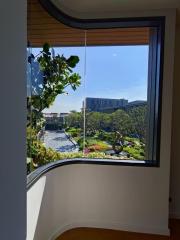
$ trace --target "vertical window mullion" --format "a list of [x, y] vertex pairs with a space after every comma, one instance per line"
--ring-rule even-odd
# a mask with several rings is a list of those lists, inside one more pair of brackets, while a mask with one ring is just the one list
[[146, 149], [147, 154], [146, 158], [151, 161], [154, 161], [154, 153], [153, 155], [154, 149], [154, 133], [155, 117], [155, 113], [156, 93], [156, 81], [157, 61], [157, 35], [158, 31], [156, 27], [151, 27], [150, 30], [149, 52], [149, 56], [148, 73], [148, 85], [147, 102], [148, 106], [147, 117], [147, 135], [146, 142], [147, 140]]

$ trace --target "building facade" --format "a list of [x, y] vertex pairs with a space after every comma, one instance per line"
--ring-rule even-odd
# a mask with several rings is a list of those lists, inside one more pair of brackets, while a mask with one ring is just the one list
[[115, 111], [119, 109], [123, 109], [125, 110], [134, 107], [142, 106], [147, 104], [147, 101], [140, 100], [129, 102], [125, 99], [115, 99], [101, 98], [97, 98], [87, 97], [83, 103], [83, 108], [85, 107], [87, 111], [104, 112], [110, 113]]
[[45, 118], [45, 129], [48, 130], [55, 130], [60, 129], [58, 130], [62, 129], [65, 123], [65, 117], [66, 117], [70, 114], [68, 113], [43, 113], [43, 117]]

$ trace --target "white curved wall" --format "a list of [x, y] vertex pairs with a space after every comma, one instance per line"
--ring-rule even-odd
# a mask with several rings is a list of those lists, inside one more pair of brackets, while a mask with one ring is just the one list
[[25, 239], [29, 240], [34, 239], [35, 232], [39, 216], [41, 205], [43, 200], [43, 196], [46, 182], [46, 178], [44, 175], [37, 183], [32, 186], [30, 191], [27, 192], [27, 227], [28, 225], [27, 232], [27, 238]]
[[139, 0], [134, 1], [134, 0], [119, 1], [115, 0], [106, 0], [90, 1], [76, 0], [76, 4], [74, 4], [74, 0], [51, 0], [55, 5], [56, 6], [67, 14], [77, 18], [85, 18], [83, 19], [98, 17], [107, 17], [107, 13], [110, 18], [111, 13], [112, 14], [114, 18], [115, 13], [117, 17], [121, 17], [121, 15], [125, 13], [130, 11], [132, 12], [148, 10], [158, 10], [164, 8], [164, 9], [168, 9], [177, 8], [178, 10], [178, 20], [180, 23], [180, 1], [178, 0]]
[[[163, 176], [159, 168], [126, 167], [122, 166], [111, 166], [78, 164], [76, 165], [69, 165], [57, 168], [47, 173], [46, 178], [45, 189], [42, 185], [42, 177], [28, 192], [28, 201], [29, 211], [36, 212], [34, 211], [39, 205], [39, 195], [44, 191], [38, 220], [35, 233], [34, 238], [28, 236], [27, 240], [39, 240], [54, 239], [53, 237], [58, 235], [65, 230], [75, 227], [82, 227], [82, 226], [107, 228], [150, 233], [164, 234], [168, 234], [168, 209], [167, 202], [168, 193], [167, 186], [162, 183]], [[32, 225], [28, 225], [31, 231], [27, 231], [31, 234], [32, 230]], [[35, 185], [42, 186], [34, 191]], [[31, 202], [34, 197], [35, 201]]]
[[[153, 12], [138, 14], [140, 16], [166, 15], [166, 25], [164, 63], [163, 95], [162, 118], [161, 145], [161, 166], [158, 168], [134, 167], [93, 165], [70, 165], [61, 167], [53, 170], [45, 174], [46, 180], [40, 211], [35, 233], [34, 240], [44, 240], [52, 239], [64, 230], [74, 227], [81, 226], [88, 226], [109, 228], [140, 232], [168, 234], [168, 225], [169, 205], [168, 201], [169, 195], [170, 154], [171, 142], [171, 121], [172, 99], [174, 44], [175, 20], [174, 10], [165, 12]], [[31, 204], [31, 199], [28, 199], [30, 209], [36, 207]], [[33, 193], [38, 197], [39, 191]], [[32, 191], [31, 187], [28, 193]], [[133, 13], [127, 16], [134, 15]]]

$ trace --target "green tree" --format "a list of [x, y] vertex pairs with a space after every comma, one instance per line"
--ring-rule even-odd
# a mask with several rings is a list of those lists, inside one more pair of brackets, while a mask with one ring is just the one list
[[111, 126], [111, 114], [105, 113], [101, 113], [100, 118], [100, 130], [103, 130], [108, 132], [109, 130], [110, 132]]
[[[73, 69], [79, 61], [79, 56], [73, 56], [66, 58], [62, 55], [53, 56], [53, 55], [50, 51], [50, 47], [47, 43], [43, 45], [43, 49], [38, 56], [35, 57], [32, 53], [28, 60], [29, 64], [31, 64], [32, 68], [35, 61], [39, 63], [40, 73], [41, 73], [42, 81], [38, 81], [38, 78], [35, 78], [33, 86], [33, 91], [38, 93], [28, 97], [27, 101], [28, 115], [28, 124], [30, 124], [36, 128], [38, 122], [42, 117], [42, 112], [45, 108], [49, 108], [49, 107], [54, 101], [57, 95], [65, 93], [65, 89], [69, 86], [74, 90], [80, 85], [80, 77], [78, 73], [73, 73]], [[33, 73], [33, 68], [32, 71]]]
[[90, 136], [91, 136], [95, 135], [96, 131], [100, 130], [101, 122], [101, 113], [97, 112], [87, 112], [86, 115], [86, 134]]
[[82, 128], [83, 126], [83, 116], [81, 112], [71, 111], [71, 113], [65, 118], [65, 122], [67, 127]]
[[118, 131], [121, 135], [125, 136], [130, 134], [131, 130], [131, 120], [128, 114], [123, 110], [119, 110], [121, 109], [118, 110], [111, 114], [111, 128], [112, 132], [114, 132]]
[[130, 134], [131, 130], [131, 120], [128, 114], [123, 110], [117, 110], [117, 111], [111, 114], [111, 132], [112, 130], [110, 141], [112, 145], [112, 147], [116, 154], [118, 154], [123, 150], [124, 144], [124, 137]]
[[132, 133], [136, 134], [141, 140], [142, 141], [144, 142], [145, 140], [147, 124], [147, 105], [143, 106], [135, 107], [129, 110], [128, 113], [131, 119], [132, 125]]

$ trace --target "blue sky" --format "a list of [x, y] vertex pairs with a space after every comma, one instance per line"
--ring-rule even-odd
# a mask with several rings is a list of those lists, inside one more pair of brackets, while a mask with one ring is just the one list
[[[127, 99], [130, 101], [139, 100], [147, 100], [147, 86], [148, 64], [148, 46], [101, 46], [99, 47], [87, 47], [85, 53], [85, 47], [64, 47], [54, 48], [56, 54], [63, 54], [67, 57], [74, 55], [79, 56], [80, 60], [74, 71], [79, 73], [81, 77], [81, 85], [75, 92], [68, 87], [66, 90], [68, 94], [58, 95], [53, 105], [48, 109], [44, 110], [44, 112], [68, 112], [72, 110], [80, 111], [82, 106], [82, 102], [85, 97], [117, 98], [118, 99], [122, 98]], [[39, 53], [40, 49], [33, 49], [33, 53], [35, 54]]]

